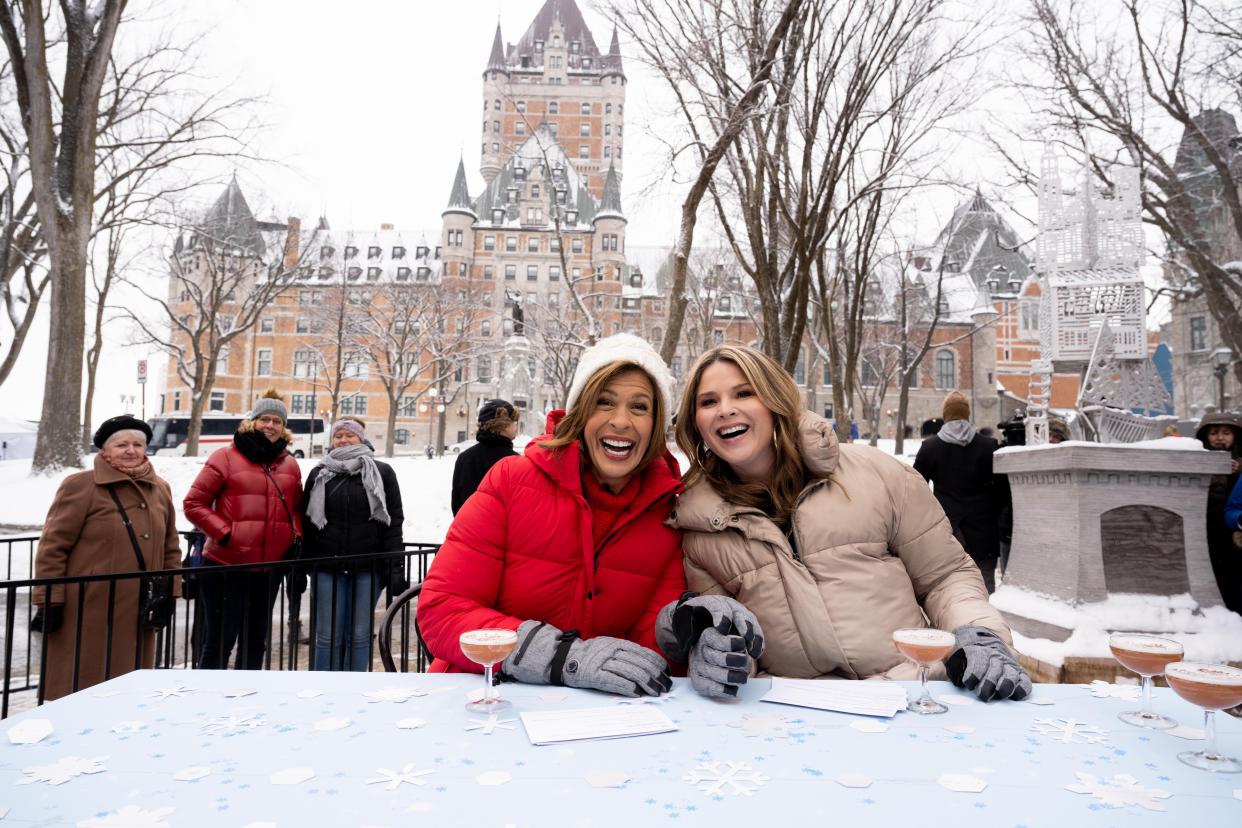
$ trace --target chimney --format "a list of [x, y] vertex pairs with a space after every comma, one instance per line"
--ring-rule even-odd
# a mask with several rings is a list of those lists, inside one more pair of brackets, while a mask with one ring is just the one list
[[284, 268], [288, 270], [296, 267], [299, 261], [301, 252], [300, 247], [300, 219], [290, 216], [287, 221], [287, 231], [284, 255]]
[[394, 230], [394, 226], [392, 223], [388, 223], [384, 222], [386, 223], [381, 223], [380, 228], [381, 231], [390, 231]]

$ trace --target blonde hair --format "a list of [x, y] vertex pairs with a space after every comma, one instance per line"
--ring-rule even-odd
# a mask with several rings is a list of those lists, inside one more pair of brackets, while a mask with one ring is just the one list
[[587, 423], [594, 411], [598, 398], [610, 381], [627, 372], [635, 372], [643, 375], [651, 386], [653, 427], [648, 447], [641, 458], [636, 471], [641, 473], [653, 460], [663, 455], [666, 450], [665, 428], [666, 416], [662, 409], [661, 397], [656, 381], [646, 370], [634, 363], [618, 359], [596, 370], [586, 381], [573, 406], [555, 427], [552, 438], [538, 443], [543, 447], [554, 450], [558, 450], [583, 439]]
[[[798, 445], [798, 424], [804, 408], [799, 390], [790, 375], [768, 355], [748, 346], [723, 345], [707, 351], [695, 362], [685, 383], [677, 415], [675, 434], [678, 444], [689, 460], [690, 466], [684, 480], [687, 489], [702, 480], [707, 481], [714, 491], [731, 503], [759, 509], [770, 516], [781, 528], [787, 528], [798, 497], [808, 481], [816, 477], [804, 464]], [[772, 413], [775, 462], [770, 480], [761, 482], [746, 482], [741, 480], [729, 465], [707, 449], [695, 419], [698, 387], [705, 369], [718, 362], [729, 362], [739, 369], [762, 403]]]

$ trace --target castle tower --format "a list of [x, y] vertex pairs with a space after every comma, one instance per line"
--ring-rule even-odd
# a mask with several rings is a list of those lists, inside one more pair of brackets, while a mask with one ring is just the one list
[[444, 263], [444, 272], [446, 276], [466, 276], [473, 257], [474, 243], [474, 226], [478, 218], [474, 210], [468, 190], [463, 159], [459, 161], [447, 207], [442, 213], [443, 224], [442, 237], [442, 255]]

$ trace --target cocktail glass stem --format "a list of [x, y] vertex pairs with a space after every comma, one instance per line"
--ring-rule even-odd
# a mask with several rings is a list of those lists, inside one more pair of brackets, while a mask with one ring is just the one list
[[927, 679], [929, 670], [926, 665], [920, 665], [920, 681], [921, 693], [919, 701], [925, 704], [931, 701], [930, 692], [927, 685]]
[[485, 686], [484, 690], [483, 701], [486, 703], [490, 702], [492, 695], [492, 670], [493, 666], [491, 663], [484, 665]]
[[1219, 760], [1223, 757], [1217, 752], [1216, 740], [1214, 710], [1210, 709], [1205, 709], [1204, 714], [1204, 731], [1205, 747], [1202, 753], [1206, 759], [1213, 761]]
[[1146, 718], [1153, 718], [1152, 693], [1152, 687], [1154, 682], [1152, 676], [1141, 675], [1141, 684], [1143, 699], [1142, 715]]

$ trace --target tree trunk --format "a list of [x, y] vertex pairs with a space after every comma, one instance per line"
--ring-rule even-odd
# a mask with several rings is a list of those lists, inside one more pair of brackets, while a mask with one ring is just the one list
[[49, 343], [41, 417], [32, 465], [32, 474], [49, 474], [65, 468], [80, 468], [82, 464], [81, 446], [82, 426], [80, 419], [82, 408], [83, 336], [85, 329], [85, 233], [75, 232], [76, 228], [64, 227], [60, 234], [61, 244], [54, 248], [49, 244], [49, 255], [54, 276], [52, 280]]
[[395, 434], [397, 414], [397, 400], [389, 395], [389, 402], [387, 420], [387, 430], [385, 444], [385, 451], [384, 456], [391, 459], [394, 455], [395, 441]]
[[897, 427], [895, 438], [895, 454], [900, 455], [904, 453], [904, 444], [910, 385], [911, 370], [907, 369], [903, 374], [900, 385], [898, 404]]
[[198, 456], [199, 441], [201, 433], [203, 408], [208, 397], [206, 393], [192, 393], [190, 412], [190, 420], [188, 424], [185, 457]]

